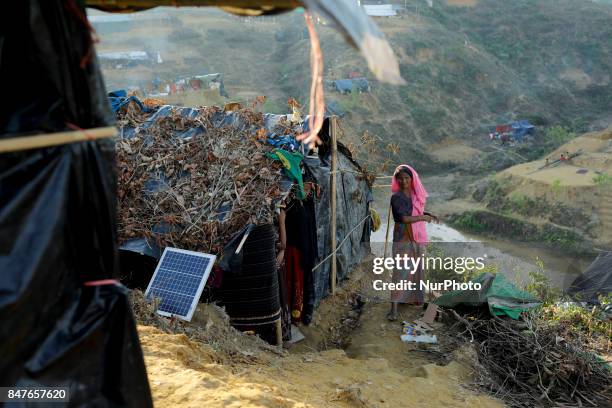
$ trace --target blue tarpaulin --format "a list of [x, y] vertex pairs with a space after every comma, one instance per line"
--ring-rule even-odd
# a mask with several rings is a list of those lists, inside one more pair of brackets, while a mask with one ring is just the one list
[[148, 112], [151, 110], [145, 106], [137, 97], [133, 95], [131, 96], [127, 96], [127, 92], [124, 90], [118, 90], [111, 92], [108, 94], [112, 109], [115, 113], [124, 106], [130, 103], [130, 101], [134, 101], [143, 111]]
[[523, 141], [525, 135], [532, 134], [535, 127], [526, 120], [518, 120], [520, 121], [511, 122], [509, 126], [513, 129], [513, 133], [515, 140], [519, 141]]
[[359, 78], [355, 78], [334, 80], [327, 83], [330, 88], [344, 94], [346, 93], [350, 93], [354, 91], [365, 92], [370, 92], [370, 84], [366, 78], [361, 77]]

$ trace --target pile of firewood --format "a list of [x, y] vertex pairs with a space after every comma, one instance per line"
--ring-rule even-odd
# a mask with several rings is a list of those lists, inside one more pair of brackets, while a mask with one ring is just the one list
[[587, 351], [578, 341], [560, 336], [560, 331], [558, 327], [533, 318], [526, 318], [522, 321], [505, 320], [496, 317], [469, 319], [455, 314], [462, 331], [462, 335], [476, 346], [479, 368], [476, 373], [475, 383], [503, 400], [511, 407], [544, 407], [585, 406], [598, 407], [609, 406], [612, 389], [612, 370], [606, 362]]

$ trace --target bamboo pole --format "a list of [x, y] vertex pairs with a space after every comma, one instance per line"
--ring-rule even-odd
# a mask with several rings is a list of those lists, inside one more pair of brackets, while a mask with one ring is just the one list
[[389, 205], [387, 217], [387, 224], [385, 238], [384, 250], [383, 257], [386, 257], [387, 255], [387, 248], [389, 239], [390, 221], [392, 208], [390, 203]]
[[117, 129], [114, 127], [103, 127], [83, 130], [58, 132], [54, 133], [31, 136], [15, 137], [4, 139], [0, 139], [0, 153], [14, 152], [39, 148], [43, 148], [71, 143], [115, 137], [117, 134]]
[[337, 117], [333, 115], [330, 119], [331, 153], [331, 232], [331, 249], [332, 253], [331, 268], [331, 289], [332, 295], [335, 295], [336, 291], [337, 268], [336, 257], [336, 247], [337, 215], [336, 211], [337, 197], [336, 187], [337, 179]]

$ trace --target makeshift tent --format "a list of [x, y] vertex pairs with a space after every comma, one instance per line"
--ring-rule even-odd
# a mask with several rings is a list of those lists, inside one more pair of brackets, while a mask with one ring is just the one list
[[334, 90], [340, 93], [345, 94], [350, 93], [354, 91], [363, 92], [370, 92], [371, 89], [368, 80], [362, 77], [360, 78], [351, 78], [336, 80], [327, 81], [326, 84], [329, 89]]
[[[308, 150], [295, 140], [294, 136], [308, 129], [308, 116], [302, 122], [291, 123], [292, 115], [280, 115], [264, 114], [262, 124], [267, 134], [265, 138], [271, 152], [274, 147], [285, 147], [285, 151], [296, 150], [304, 153], [303, 164], [305, 175], [319, 186], [321, 195], [313, 203], [316, 248], [309, 253], [316, 253], [307, 264], [316, 269], [312, 272], [305, 270], [304, 292], [309, 294], [304, 298], [306, 320], [316, 304], [330, 292], [330, 250], [330, 174], [329, 119], [325, 120], [319, 135], [324, 143], [319, 149], [319, 155], [307, 155]], [[371, 190], [359, 165], [352, 159], [349, 151], [340, 144], [338, 158], [337, 203], [338, 207], [337, 224], [337, 242], [345, 241], [337, 252], [337, 280], [345, 278], [351, 269], [363, 259], [369, 242], [369, 204], [372, 200]], [[192, 126], [182, 126], [180, 131], [174, 131], [168, 136], [176, 139], [212, 137], [210, 127], [226, 129], [230, 133], [230, 129], [235, 129], [248, 135], [257, 133], [260, 128], [247, 121], [250, 116], [243, 113], [219, 109], [206, 118], [207, 129], [200, 120]], [[159, 122], [172, 115], [180, 115], [186, 118], [194, 118], [201, 114], [199, 110], [186, 107], [175, 107], [167, 105], [155, 108], [148, 113], [145, 120], [137, 125], [126, 124], [119, 129], [124, 138], [132, 138], [136, 133], [135, 125], [138, 127], [138, 137], [146, 140], [149, 130]], [[121, 250], [158, 257], [160, 252], [156, 244], [156, 236], [165, 232], [161, 226], [152, 230], [152, 237], [133, 238], [123, 243]], [[166, 181], [161, 173], [153, 173], [143, 187], [142, 195], [166, 186]], [[297, 184], [287, 171], [277, 176], [285, 197], [293, 183]], [[226, 242], [215, 242], [216, 245], [231, 247], [236, 238]], [[224, 294], [233, 298], [234, 289], [225, 287]], [[223, 278], [225, 282], [233, 281], [237, 285], [243, 284], [238, 278], [227, 279]], [[230, 204], [224, 212], [228, 218], [233, 209]], [[232, 274], [239, 274], [235, 268], [230, 268]], [[129, 277], [135, 281], [142, 281], [142, 278]], [[130, 267], [131, 271], [139, 268]]]
[[599, 295], [606, 296], [612, 295], [612, 251], [600, 253], [597, 257], [583, 273], [575, 279], [567, 291], [572, 297], [578, 301], [591, 302], [598, 302]]
[[375, 4], [377, 5], [371, 4], [373, 5], [362, 5], [365, 11], [368, 16], [379, 17], [389, 17], [396, 16], [397, 12], [395, 9], [393, 4]]
[[481, 290], [464, 290], [454, 291], [444, 294], [433, 302], [439, 306], [450, 308], [461, 306], [477, 307], [486, 304], [489, 310], [492, 315], [501, 316], [506, 315], [517, 320], [520, 314], [540, 305], [539, 301], [528, 293], [519, 289], [509, 281], [501, 274], [497, 274], [483, 273], [471, 281], [482, 285]]
[[153, 64], [154, 60], [147, 52], [140, 50], [130, 50], [132, 51], [104, 52], [98, 54], [98, 58], [101, 64], [106, 67], [123, 68], [133, 67], [144, 64], [145, 65]]
[[525, 136], [525, 135], [529, 135], [533, 134], [535, 127], [526, 120], [518, 120], [520, 121], [511, 122], [509, 126], [512, 128], [513, 132], [514, 139], [517, 141], [522, 142]]
[[[113, 407], [133, 406], [150, 407], [152, 403], [143, 357], [125, 288], [112, 278], [118, 278], [115, 211], [116, 205], [113, 143], [109, 141], [85, 141], [70, 144], [2, 154], [0, 160], [0, 348], [0, 385], [12, 387], [67, 387], [70, 400], [62, 405]], [[2, 15], [0, 39], [0, 80], [4, 91], [12, 97], [4, 99], [0, 117], [0, 139], [11, 140], [17, 135], [34, 135], [68, 130], [76, 127], [86, 129], [110, 126], [115, 123], [106, 96], [84, 12], [76, 3], [57, 0], [23, 0], [10, 5]], [[17, 401], [11, 406], [30, 406], [33, 402]]]
[[225, 90], [222, 74], [220, 73], [212, 73], [214, 74], [199, 75], [187, 78], [183, 78], [168, 84], [158, 84], [157, 88], [166, 88], [165, 90], [171, 94], [179, 93], [190, 90], [204, 90], [209, 89], [214, 90], [218, 90], [220, 95], [224, 97], [229, 97]]

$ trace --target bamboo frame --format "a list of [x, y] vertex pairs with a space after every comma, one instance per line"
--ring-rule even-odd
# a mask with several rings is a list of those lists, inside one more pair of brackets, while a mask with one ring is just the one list
[[42, 148], [78, 142], [88, 141], [114, 137], [117, 136], [117, 129], [114, 127], [102, 127], [92, 129], [60, 132], [30, 136], [15, 137], [3, 139], [0, 139], [0, 153], [5, 153]]

